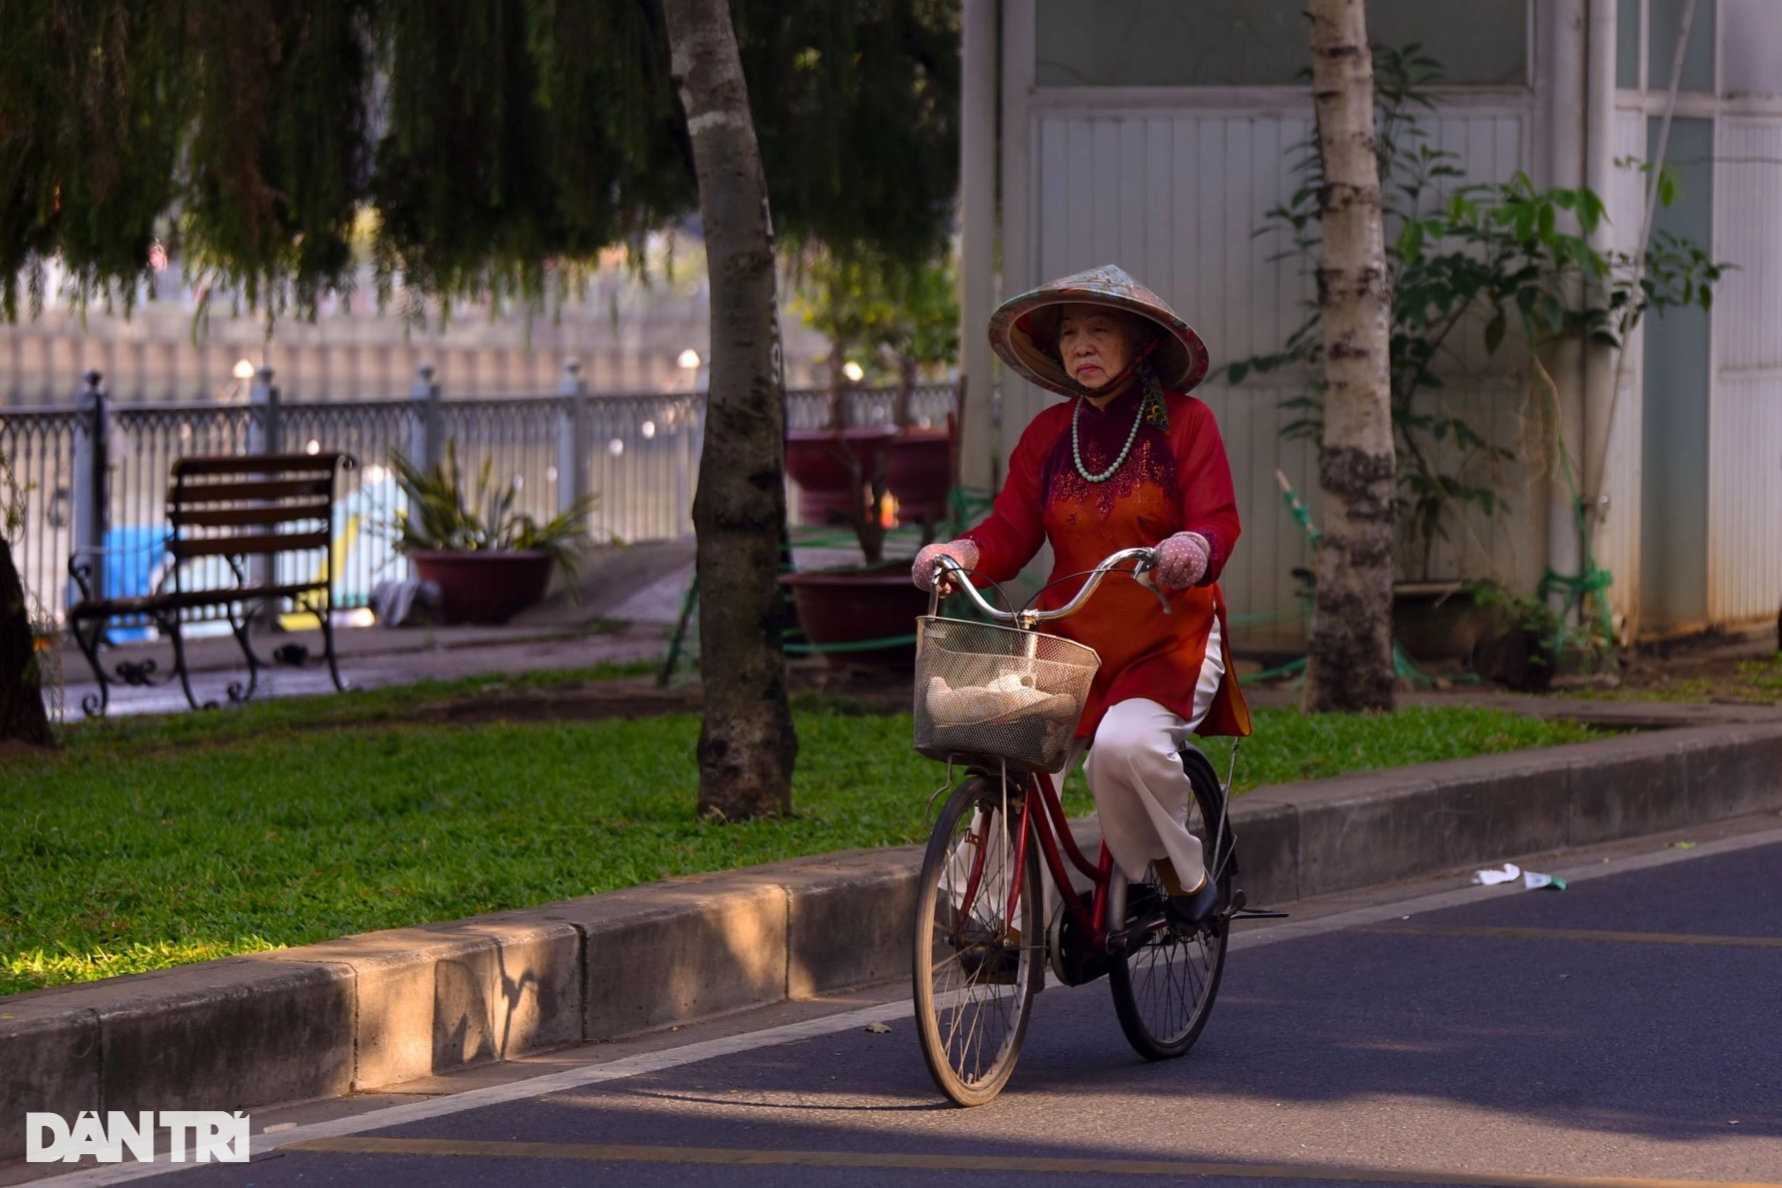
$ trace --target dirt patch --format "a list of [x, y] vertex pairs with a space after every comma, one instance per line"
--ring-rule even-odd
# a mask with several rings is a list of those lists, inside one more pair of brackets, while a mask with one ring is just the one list
[[1782, 651], [1777, 651], [1773, 639], [1731, 641], [1709, 639], [1643, 648], [1623, 658], [1620, 686], [1605, 695], [1645, 700], [1667, 700], [1743, 704], [1782, 704]]
[[387, 721], [473, 723], [498, 721], [541, 722], [640, 718], [672, 713], [699, 713], [703, 704], [703, 690], [697, 685], [659, 689], [652, 678], [633, 678], [550, 688], [520, 689], [441, 702], [419, 703]]

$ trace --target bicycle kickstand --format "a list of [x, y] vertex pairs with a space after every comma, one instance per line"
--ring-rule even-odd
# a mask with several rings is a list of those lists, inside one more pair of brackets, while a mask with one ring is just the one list
[[1290, 914], [1285, 912], [1261, 909], [1249, 909], [1246, 905], [1247, 901], [1245, 893], [1241, 888], [1233, 891], [1231, 904], [1224, 914], [1227, 921], [1240, 920], [1283, 919], [1290, 918]]

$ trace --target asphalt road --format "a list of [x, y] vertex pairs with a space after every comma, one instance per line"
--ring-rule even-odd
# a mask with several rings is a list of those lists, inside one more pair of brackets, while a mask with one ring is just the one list
[[1130, 1053], [1115, 1020], [1105, 982], [1041, 993], [1015, 1079], [997, 1102], [971, 1111], [946, 1106], [927, 1078], [901, 990], [888, 987], [885, 1003], [763, 1032], [705, 1038], [691, 1028], [680, 1046], [563, 1068], [551, 1076], [360, 1115], [345, 1125], [298, 1128], [250, 1164], [196, 1167], [143, 1182], [170, 1188], [378, 1186], [437, 1188], [576, 1185], [929, 1185], [938, 1177], [988, 1186], [1072, 1183], [1306, 1185], [1387, 1183], [1549, 1185], [1559, 1188], [1664, 1182], [1782, 1183], [1782, 833], [1768, 832], [1599, 868], [1564, 891], [1406, 889], [1407, 898], [1250, 936], [1234, 949], [1210, 1026], [1187, 1059], [1148, 1065]]

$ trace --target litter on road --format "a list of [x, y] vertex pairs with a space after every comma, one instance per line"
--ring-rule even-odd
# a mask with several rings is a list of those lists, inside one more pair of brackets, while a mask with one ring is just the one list
[[1526, 890], [1545, 889], [1560, 891], [1567, 889], [1567, 882], [1563, 877], [1523, 870], [1513, 863], [1507, 863], [1500, 869], [1489, 869], [1477, 871], [1472, 880], [1475, 885], [1492, 886], [1511, 882], [1521, 879]]

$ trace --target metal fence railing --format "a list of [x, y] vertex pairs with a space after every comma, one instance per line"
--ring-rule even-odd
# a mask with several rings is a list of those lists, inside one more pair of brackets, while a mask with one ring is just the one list
[[[572, 361], [556, 392], [500, 397], [444, 397], [430, 367], [423, 366], [407, 397], [329, 402], [282, 402], [268, 369], [258, 372], [244, 404], [116, 403], [104, 394], [100, 373], [92, 372], [76, 407], [7, 409], [0, 413], [0, 444], [21, 503], [23, 522], [9, 536], [35, 615], [54, 623], [71, 600], [70, 557], [97, 558], [96, 574], [110, 595], [125, 596], [152, 590], [164, 571], [165, 503], [171, 463], [184, 455], [340, 450], [358, 461], [340, 477], [334, 547], [335, 601], [340, 608], [363, 607], [378, 580], [407, 576], [407, 566], [393, 553], [389, 525], [403, 505], [388, 464], [393, 449], [424, 465], [442, 457], [449, 441], [467, 483], [488, 463], [494, 483], [515, 490], [514, 508], [546, 521], [590, 493], [596, 498], [587, 524], [596, 539], [632, 542], [690, 536], [704, 425], [703, 392], [603, 394], [587, 392]], [[900, 396], [894, 389], [853, 388], [843, 394], [843, 420], [846, 425], [891, 424]], [[955, 403], [953, 384], [912, 388], [909, 403], [911, 424], [943, 426]], [[813, 429], [829, 422], [829, 392], [788, 391], [789, 424]]]
[[0, 415], [0, 455], [7, 463], [10, 481], [0, 497], [17, 506], [21, 523], [6, 528], [34, 619], [55, 620], [65, 604], [62, 591], [73, 546], [74, 509], [73, 505], [74, 463], [82, 414], [72, 408], [10, 408]]
[[[851, 387], [843, 390], [843, 427], [894, 425], [900, 389], [890, 387], [870, 388]], [[920, 428], [944, 428], [949, 414], [956, 409], [956, 385], [951, 382], [942, 384], [916, 384], [910, 390], [910, 424]], [[830, 418], [830, 392], [806, 389], [788, 392], [788, 424], [794, 430], [826, 428]]]

